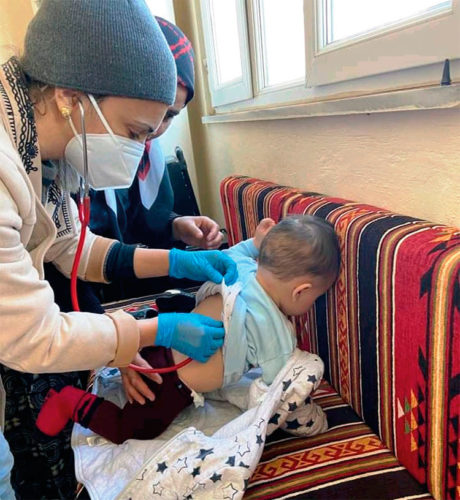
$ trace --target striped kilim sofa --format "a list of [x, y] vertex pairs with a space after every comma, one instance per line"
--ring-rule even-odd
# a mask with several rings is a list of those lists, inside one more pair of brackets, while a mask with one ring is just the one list
[[289, 214], [306, 213], [323, 217], [333, 224], [340, 239], [342, 254], [342, 267], [336, 284], [306, 316], [295, 320], [300, 347], [319, 354], [325, 363], [325, 380], [314, 397], [328, 414], [329, 432], [312, 438], [302, 439], [278, 431], [268, 439], [261, 461], [250, 482], [245, 499], [291, 498], [308, 499], [376, 499], [415, 498], [460, 499], [459, 443], [460, 371], [460, 230], [392, 213], [386, 210], [314, 193], [307, 193], [248, 177], [232, 176], [221, 183], [221, 196], [230, 244], [251, 237], [259, 221], [266, 216], [277, 220]]

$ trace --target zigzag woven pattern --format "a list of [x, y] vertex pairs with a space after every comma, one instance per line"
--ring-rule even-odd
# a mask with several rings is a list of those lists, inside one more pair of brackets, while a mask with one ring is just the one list
[[301, 347], [319, 354], [325, 363], [325, 375], [341, 396], [356, 411], [418, 481], [426, 485], [436, 499], [460, 499], [459, 445], [460, 366], [460, 230], [400, 215], [375, 207], [315, 193], [307, 193], [252, 178], [232, 176], [221, 183], [221, 194], [230, 245], [252, 236], [259, 221], [266, 216], [278, 220], [289, 214], [307, 213], [325, 218], [333, 224], [341, 242], [342, 267], [336, 284], [327, 294], [319, 299], [308, 315], [295, 321]]
[[329, 431], [307, 439], [295, 439], [281, 431], [276, 431], [267, 441], [261, 460], [252, 477], [244, 498], [248, 500], [263, 500], [283, 498], [308, 499], [390, 499], [401, 498], [422, 499], [433, 498], [408, 472], [374, 433], [361, 420], [327, 383], [323, 382], [313, 398], [327, 413], [329, 424]]

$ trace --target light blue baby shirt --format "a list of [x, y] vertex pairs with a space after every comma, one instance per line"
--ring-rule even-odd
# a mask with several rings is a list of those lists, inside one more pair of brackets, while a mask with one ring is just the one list
[[262, 379], [267, 384], [271, 384], [280, 370], [284, 366], [297, 345], [292, 325], [265, 291], [256, 279], [258, 250], [251, 239], [242, 242], [224, 251], [234, 259], [237, 265], [241, 290], [236, 298], [231, 316], [223, 350], [224, 362], [224, 386], [233, 383], [252, 367], [260, 367], [262, 371]]

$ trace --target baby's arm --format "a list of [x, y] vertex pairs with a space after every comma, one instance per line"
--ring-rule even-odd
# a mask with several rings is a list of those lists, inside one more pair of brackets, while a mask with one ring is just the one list
[[243, 241], [223, 251], [238, 262], [238, 257], [249, 257], [255, 260], [258, 256], [260, 245], [264, 237], [275, 224], [275, 223], [272, 219], [266, 218], [261, 221], [258, 225], [255, 232], [254, 237]]
[[250, 238], [239, 243], [223, 251], [231, 257], [238, 263], [241, 258], [248, 257], [255, 260], [258, 256], [258, 247], [255, 246], [254, 239]]

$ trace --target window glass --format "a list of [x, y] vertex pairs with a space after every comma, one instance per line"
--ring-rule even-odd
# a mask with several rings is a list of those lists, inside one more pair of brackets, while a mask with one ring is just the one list
[[221, 85], [240, 80], [242, 76], [241, 61], [238, 26], [236, 0], [210, 0], [210, 6], [212, 22], [212, 31], [214, 42], [218, 86]]
[[426, 0], [390, 0], [380, 1], [358, 0], [327, 0], [326, 5], [326, 30], [325, 45], [357, 36], [367, 32], [393, 25], [406, 20], [426, 14], [438, 12], [439, 10], [452, 8], [452, 1]]
[[260, 19], [262, 42], [262, 53], [264, 80], [264, 87], [274, 86], [304, 79], [305, 75], [305, 48], [304, 25], [303, 0], [259, 0]]

